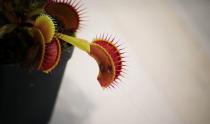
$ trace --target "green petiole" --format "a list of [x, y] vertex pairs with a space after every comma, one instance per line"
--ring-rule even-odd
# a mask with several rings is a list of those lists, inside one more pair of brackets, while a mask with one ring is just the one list
[[61, 39], [66, 42], [71, 44], [76, 47], [88, 53], [90, 53], [90, 43], [86, 40], [77, 38], [70, 36], [60, 33], [56, 33], [56, 36], [60, 39]]

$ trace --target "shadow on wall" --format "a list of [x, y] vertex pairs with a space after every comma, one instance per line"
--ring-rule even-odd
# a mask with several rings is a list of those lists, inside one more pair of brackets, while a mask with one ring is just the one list
[[90, 115], [92, 110], [94, 109], [93, 106], [93, 105], [87, 97], [75, 84], [72, 80], [67, 77], [65, 77], [63, 81], [56, 105], [55, 108], [54, 113], [52, 117], [50, 124], [84, 124], [82, 123], [89, 124], [88, 119]]

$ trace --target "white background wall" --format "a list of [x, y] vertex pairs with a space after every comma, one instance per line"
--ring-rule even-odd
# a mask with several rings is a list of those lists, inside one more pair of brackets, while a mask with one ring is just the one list
[[96, 79], [98, 68], [94, 60], [84, 53], [76, 48], [72, 58], [68, 63], [67, 67], [51, 124], [210, 124], [210, 40], [210, 0], [83, 0], [87, 9], [87, 16], [88, 21], [83, 22], [87, 25], [78, 32], [78, 37], [84, 38], [91, 41], [98, 33], [105, 33], [116, 34], [127, 50], [128, 70], [122, 83], [120, 83], [118, 88], [107, 90], [102, 89]]

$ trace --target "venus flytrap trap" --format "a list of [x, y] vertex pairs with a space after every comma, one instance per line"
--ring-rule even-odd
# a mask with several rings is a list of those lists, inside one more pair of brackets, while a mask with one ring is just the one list
[[118, 47], [114, 45], [116, 44], [113, 39], [107, 37], [103, 37], [97, 38], [91, 43], [90, 43], [87, 41], [82, 39], [78, 39], [67, 35], [58, 33], [57, 36], [59, 38], [73, 45], [87, 53], [92, 57], [95, 59], [98, 64], [99, 68], [99, 73], [98, 78], [97, 78], [100, 84], [103, 88], [111, 87], [115, 87], [117, 84], [116, 80], [120, 78], [118, 77], [121, 76], [124, 64], [123, 65], [124, 61], [122, 59], [122, 54], [118, 48]]

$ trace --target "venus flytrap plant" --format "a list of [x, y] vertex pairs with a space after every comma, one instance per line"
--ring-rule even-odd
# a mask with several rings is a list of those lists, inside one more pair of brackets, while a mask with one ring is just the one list
[[[32, 9], [23, 17], [26, 18], [26, 23], [22, 18], [17, 21], [17, 26], [22, 25], [27, 25], [22, 28], [26, 31], [33, 40], [33, 46], [28, 49], [25, 58], [25, 63], [31, 64], [36, 69], [46, 73], [50, 73], [58, 65], [62, 51], [62, 48], [65, 44], [72, 45], [87, 53], [91, 57], [95, 59], [99, 67], [99, 73], [97, 78], [100, 84], [104, 88], [115, 87], [117, 84], [117, 80], [119, 80], [122, 75], [124, 69], [125, 63], [122, 51], [121, 50], [115, 39], [104, 35], [95, 39], [91, 42], [87, 41], [87, 40], [75, 37], [75, 34], [80, 27], [82, 15], [84, 9], [81, 9], [80, 2], [76, 2], [76, 0], [48, 0], [44, 6], [36, 9]], [[4, 34], [6, 29], [9, 30], [9, 29], [2, 27], [0, 30], [0, 36]], [[16, 18], [17, 16], [13, 16]]]
[[[46, 30], [43, 30], [43, 26], [37, 26], [36, 23], [35, 23], [34, 27], [39, 29], [44, 33], [42, 34], [46, 34], [48, 37], [45, 38], [46, 42], [46, 47], [44, 52], [43, 59], [39, 67], [39, 69], [45, 72], [49, 72], [55, 68], [58, 63], [60, 54], [60, 44], [59, 39], [71, 44], [85, 52], [86, 52], [92, 57], [95, 59], [99, 66], [100, 71], [97, 79], [102, 87], [105, 88], [116, 85], [113, 83], [118, 79], [121, 74], [123, 66], [123, 62], [120, 51], [115, 45], [114, 43], [114, 39], [108, 38], [103, 38], [105, 37], [95, 39], [92, 43], [91, 43], [86, 40], [73, 37], [65, 34], [60, 33], [47, 33], [45, 32], [49, 30], [49, 32], [54, 31], [55, 27], [54, 27], [52, 19], [47, 15], [43, 15], [39, 17], [38, 17], [35, 22], [36, 22], [40, 25], [44, 25], [44, 29]], [[51, 36], [53, 38], [49, 39]], [[49, 36], [49, 34], [51, 34], [50, 37]], [[50, 41], [50, 43], [47, 42]]]

